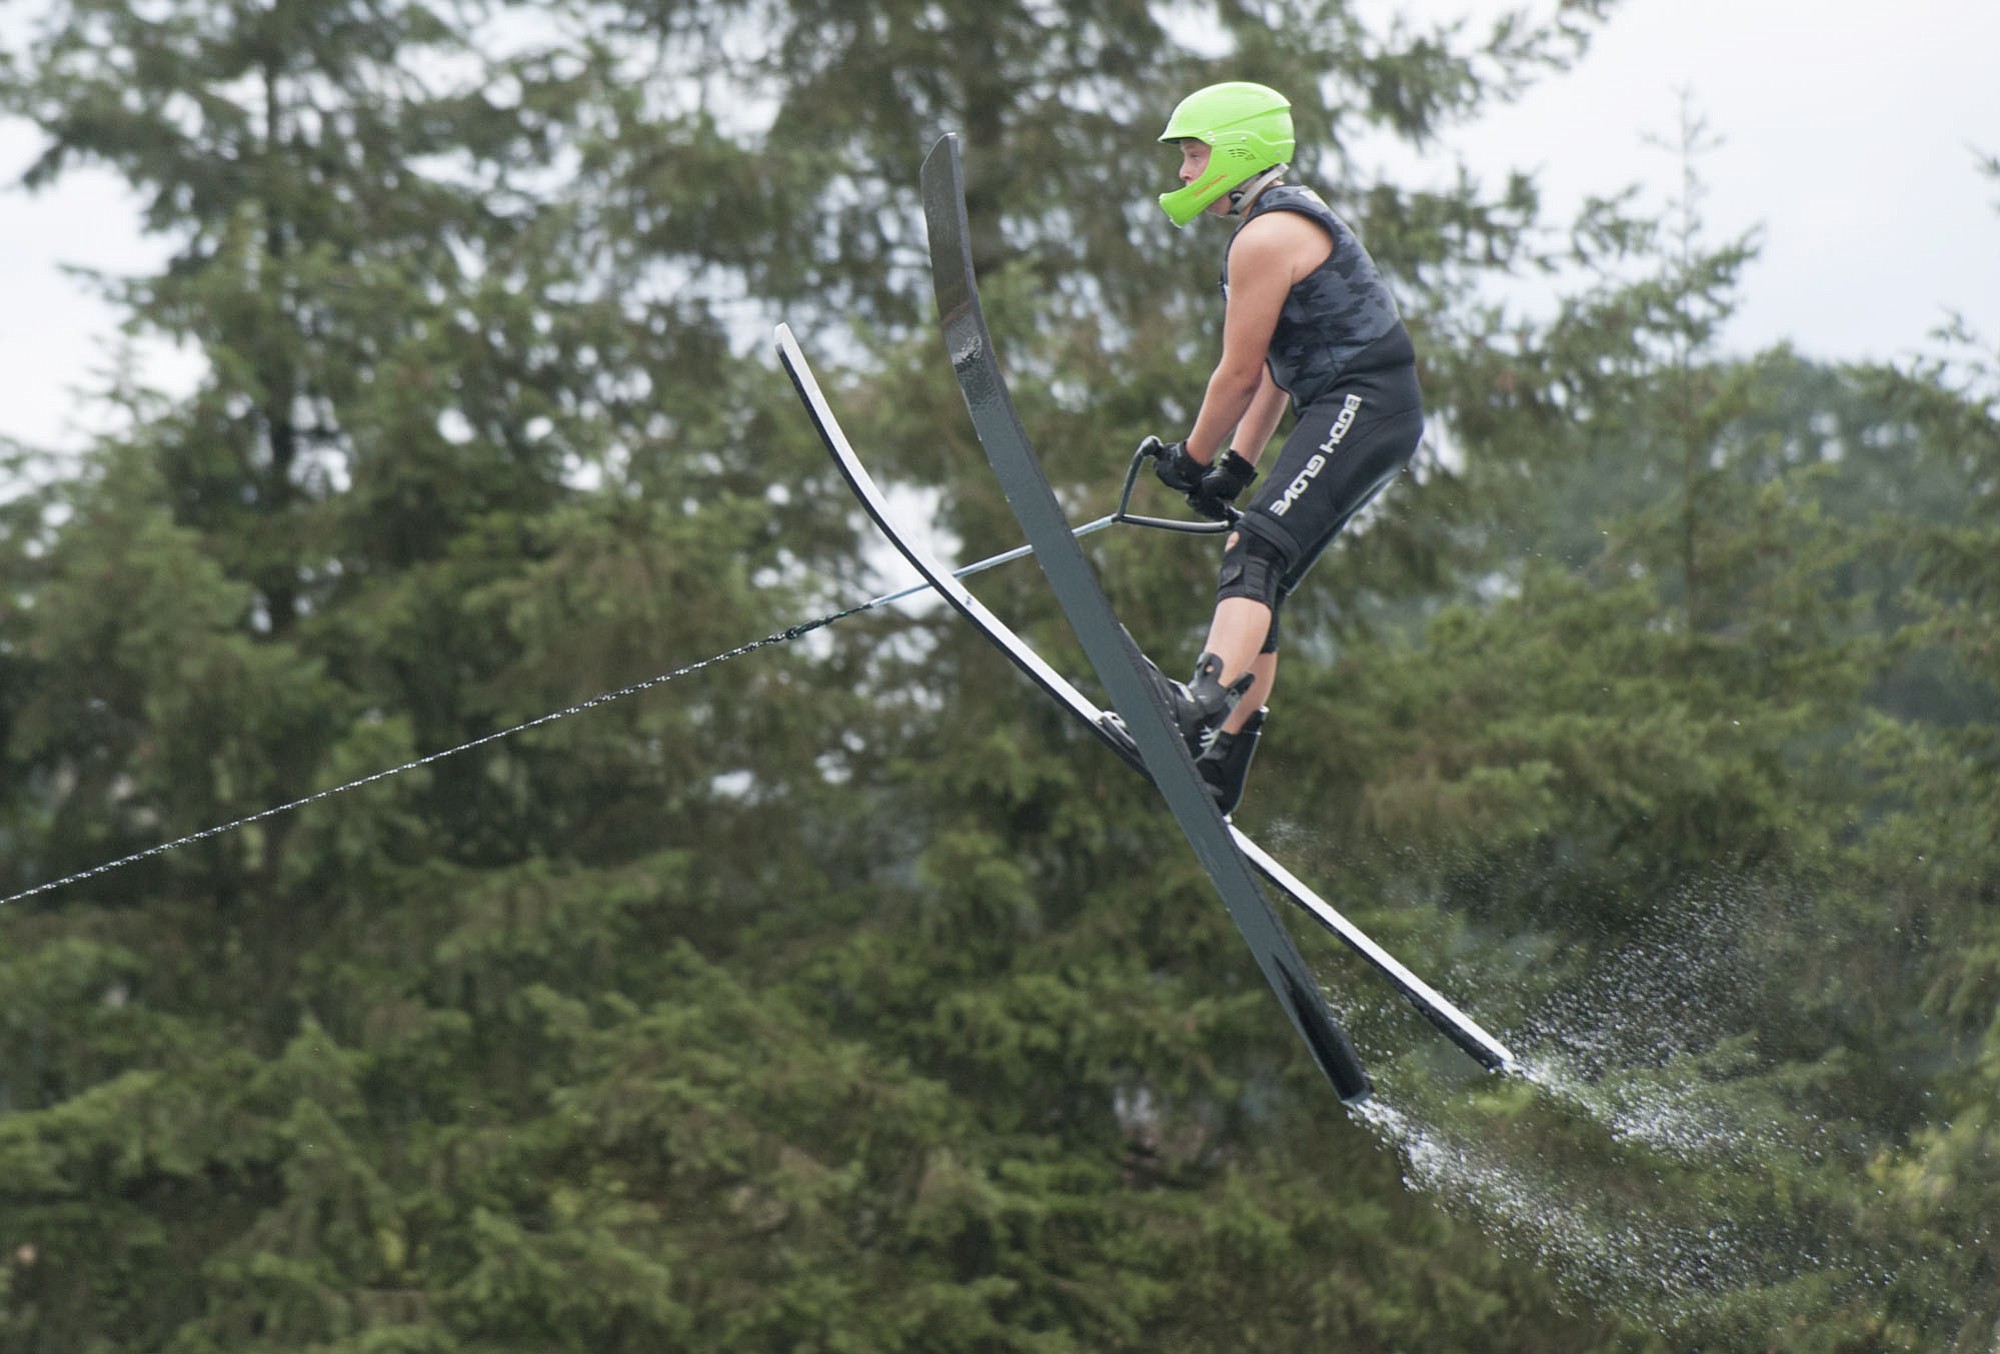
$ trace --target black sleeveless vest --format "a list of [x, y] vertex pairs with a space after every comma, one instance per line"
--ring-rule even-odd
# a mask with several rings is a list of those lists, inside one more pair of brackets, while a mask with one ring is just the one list
[[[1275, 382], [1290, 393], [1295, 410], [1316, 403], [1346, 376], [1415, 364], [1415, 354], [1394, 301], [1377, 268], [1353, 232], [1312, 189], [1279, 184], [1262, 191], [1245, 221], [1272, 211], [1292, 211], [1318, 222], [1331, 236], [1332, 250], [1325, 262], [1293, 286], [1284, 303], [1269, 346], [1267, 362]], [[1221, 282], [1226, 296], [1229, 282], [1226, 251]]]

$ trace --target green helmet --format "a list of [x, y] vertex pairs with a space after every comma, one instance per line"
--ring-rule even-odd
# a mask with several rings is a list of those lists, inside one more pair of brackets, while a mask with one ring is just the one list
[[1194, 183], [1159, 197], [1160, 204], [1177, 227], [1184, 227], [1219, 198], [1261, 172], [1289, 162], [1295, 143], [1289, 100], [1265, 85], [1247, 82], [1227, 82], [1203, 88], [1185, 98], [1174, 111], [1159, 139], [1162, 143], [1193, 139], [1207, 143], [1212, 152], [1207, 172]]

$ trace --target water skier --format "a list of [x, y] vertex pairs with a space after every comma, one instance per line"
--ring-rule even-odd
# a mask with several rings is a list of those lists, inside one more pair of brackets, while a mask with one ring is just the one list
[[1275, 677], [1282, 604], [1348, 521], [1412, 459], [1424, 427], [1413, 345], [1377, 267], [1350, 228], [1309, 188], [1286, 183], [1295, 141], [1289, 101], [1259, 83], [1229, 82], [1201, 89], [1180, 102], [1158, 140], [1181, 149], [1180, 188], [1158, 199], [1177, 228], [1205, 215], [1237, 219], [1221, 268], [1225, 306], [1222, 351], [1189, 434], [1170, 445], [1149, 437], [1158, 478], [1204, 516], [1222, 521], [1257, 477], [1256, 466], [1289, 406], [1297, 417], [1262, 486], [1239, 514], [1224, 546], [1211, 629], [1190, 681], [1182, 684], [1153, 671], [1202, 774], [1225, 815], [1239, 804]]

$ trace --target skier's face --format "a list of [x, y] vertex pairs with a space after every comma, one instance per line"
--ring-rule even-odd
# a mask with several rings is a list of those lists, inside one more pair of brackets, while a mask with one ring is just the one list
[[1184, 138], [1179, 143], [1183, 158], [1178, 180], [1185, 186], [1198, 180], [1206, 169], [1211, 155], [1211, 149], [1205, 142], [1191, 138]]
[[[1178, 142], [1182, 155], [1182, 162], [1179, 172], [1179, 181], [1185, 186], [1194, 183], [1204, 175], [1208, 168], [1212, 152], [1211, 147], [1205, 142], [1192, 138], [1185, 138]], [[1228, 199], [1226, 195], [1204, 209], [1206, 214], [1226, 216], [1229, 210]]]

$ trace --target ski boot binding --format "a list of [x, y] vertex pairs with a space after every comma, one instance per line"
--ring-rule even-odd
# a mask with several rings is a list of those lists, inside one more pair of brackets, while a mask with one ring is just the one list
[[[1222, 659], [1211, 653], [1204, 653], [1198, 661], [1192, 678], [1185, 684], [1169, 679], [1148, 659], [1145, 663], [1146, 674], [1162, 698], [1192, 757], [1200, 757], [1217, 735], [1221, 725], [1254, 681], [1254, 675], [1247, 670], [1227, 688], [1221, 683]], [[1134, 754], [1138, 749], [1117, 713], [1106, 713], [1102, 721], [1105, 730]]]

